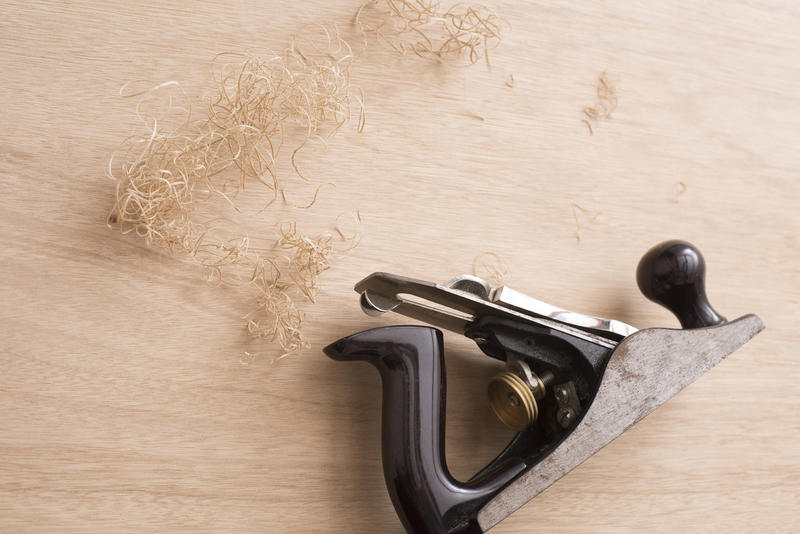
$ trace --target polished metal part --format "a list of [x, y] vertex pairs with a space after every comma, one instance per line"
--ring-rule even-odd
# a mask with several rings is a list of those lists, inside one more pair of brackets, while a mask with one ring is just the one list
[[614, 349], [617, 345], [617, 340], [608, 338], [566, 323], [554, 320], [548, 317], [535, 316], [491, 301], [469, 290], [456, 289], [460, 287], [476, 288], [474, 277], [469, 277], [468, 284], [459, 281], [466, 280], [469, 275], [461, 276], [450, 282], [457, 288], [391, 274], [378, 272], [370, 275], [357, 283], [354, 289], [361, 294], [361, 307], [369, 315], [378, 315], [387, 311], [391, 311], [464, 335], [467, 328], [478, 317], [488, 315], [518, 320], [539, 325], [568, 334], [603, 347]]
[[548, 456], [502, 491], [479, 511], [477, 518], [481, 531], [485, 532], [568, 473], [710, 369], [728, 355], [738, 349], [765, 327], [756, 315], [747, 315], [734, 321], [716, 326], [686, 330], [660, 329], [642, 330], [624, 339], [612, 354], [597, 394], [584, 417], [572, 433]]
[[454, 289], [471, 293], [484, 300], [491, 300], [492, 288], [489, 283], [476, 276], [464, 274], [456, 277], [450, 280], [445, 286]]
[[614, 319], [608, 319], [586, 315], [562, 309], [538, 300], [506, 286], [502, 286], [494, 290], [491, 295], [491, 300], [496, 303], [524, 313], [542, 317], [547, 317], [560, 322], [583, 328], [604, 332], [615, 335], [620, 339], [639, 331], [635, 327]]
[[360, 302], [361, 307], [365, 314], [372, 316], [379, 316], [386, 312], [394, 310], [401, 302], [397, 300], [383, 295], [377, 292], [365, 291], [361, 293]]

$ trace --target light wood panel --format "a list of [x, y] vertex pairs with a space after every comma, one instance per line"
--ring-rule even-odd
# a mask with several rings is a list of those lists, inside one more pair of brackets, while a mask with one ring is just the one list
[[[305, 155], [304, 168], [316, 183], [335, 181], [312, 211], [279, 211], [253, 223], [252, 232], [266, 240], [276, 219], [292, 215], [308, 228], [326, 228], [337, 214], [358, 207], [365, 220], [363, 242], [324, 275], [324, 293], [309, 311], [307, 329], [313, 348], [273, 364], [278, 348], [247, 338], [240, 318], [251, 306], [240, 294], [206, 285], [191, 264], [148, 250], [142, 241], [104, 226], [114, 189], [103, 171], [110, 151], [138, 127], [130, 102], [117, 97], [122, 82], [178, 80], [202, 104], [211, 57], [224, 50], [283, 48], [292, 33], [312, 21], [338, 23], [345, 33], [359, 2], [233, 0], [229, 2], [15, 2], [0, 7], [3, 121], [0, 140], [0, 532], [402, 532], [384, 488], [379, 455], [380, 384], [370, 367], [330, 363], [319, 350], [325, 343], [358, 329], [400, 321], [394, 317], [376, 320], [361, 315], [351, 285], [375, 269], [440, 281], [469, 270], [476, 254], [491, 249], [511, 266], [513, 287], [567, 308], [614, 317], [641, 327], [677, 325], [674, 318], [639, 295], [633, 277], [636, 260], [650, 245], [677, 236], [697, 243], [707, 258], [710, 301], [728, 318], [755, 311], [768, 326], [764, 333], [492, 532], [793, 532], [800, 515], [800, 438], [796, 318], [800, 295], [798, 139], [800, 116], [800, 10], [793, 1], [709, 2], [492, 2], [512, 26], [487, 68], [453, 69], [371, 47], [352, 74], [367, 93], [368, 123], [362, 135], [345, 128], [326, 149]], [[464, 478], [492, 457], [510, 436], [490, 415], [483, 390], [495, 367], [463, 341], [449, 336], [448, 459], [455, 473]], [[618, 86], [619, 108], [590, 135], [579, 119], [603, 70]], [[579, 241], [572, 205], [598, 216], [580, 218]]]

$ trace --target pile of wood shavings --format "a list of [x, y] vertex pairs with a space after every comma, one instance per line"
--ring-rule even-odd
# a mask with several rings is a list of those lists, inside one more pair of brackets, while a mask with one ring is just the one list
[[[171, 82], [141, 91], [121, 90], [124, 97], [138, 99], [137, 110], [149, 133], [129, 138], [111, 160], [108, 173], [117, 182], [114, 208], [108, 220], [118, 223], [122, 232], [141, 235], [148, 245], [174, 252], [187, 252], [202, 268], [208, 281], [229, 285], [251, 284], [256, 290], [257, 308], [246, 317], [250, 334], [279, 342], [285, 352], [293, 352], [306, 345], [300, 329], [303, 317], [296, 305], [296, 293], [312, 301], [319, 290], [317, 278], [329, 267], [336, 241], [331, 233], [310, 236], [299, 233], [294, 222], [288, 231], [282, 226], [278, 246], [284, 253], [276, 258], [266, 258], [267, 251], [254, 251], [247, 236], [223, 231], [224, 218], [202, 215], [215, 198], [222, 198], [237, 213], [236, 199], [254, 181], [272, 190], [272, 202], [284, 194], [279, 168], [282, 159], [289, 159], [295, 174], [302, 177], [296, 163], [297, 152], [313, 139], [326, 139], [349, 121], [355, 109], [360, 131], [365, 123], [361, 96], [349, 82], [349, 69], [353, 58], [347, 43], [326, 30], [327, 44], [323, 50], [301, 49], [296, 41], [282, 54], [263, 59], [255, 56], [226, 54], [224, 60], [237, 59], [236, 64], [226, 63], [215, 72], [216, 94], [203, 117], [194, 119], [177, 82]], [[167, 110], [148, 111], [159, 100]], [[355, 242], [356, 233], [348, 239], [340, 232], [340, 242]], [[284, 147], [290, 138], [298, 141], [287, 151]]]
[[433, 57], [453, 63], [466, 62], [469, 66], [483, 59], [489, 67], [489, 51], [501, 42], [502, 21], [496, 14], [482, 6], [457, 4], [445, 10], [437, 0], [373, 0], [361, 6], [356, 16], [356, 23], [365, 34], [372, 34], [392, 49], [400, 53], [410, 52], [423, 57]]
[[[330, 267], [333, 255], [358, 245], [361, 214], [352, 216], [357, 228], [346, 233], [337, 219], [334, 231], [313, 236], [300, 233], [295, 222], [280, 224], [277, 248], [282, 254], [253, 248], [247, 235], [225, 228], [228, 217], [205, 214], [219, 198], [234, 212], [240, 211], [235, 200], [255, 182], [273, 192], [264, 209], [280, 198], [288, 205], [280, 163], [289, 163], [293, 175], [306, 180], [297, 164], [297, 154], [312, 141], [325, 141], [357, 115], [357, 131], [363, 131], [365, 122], [364, 95], [349, 79], [354, 57], [350, 45], [334, 30], [319, 26], [323, 36], [315, 42], [294, 40], [284, 52], [263, 58], [252, 54], [221, 53], [215, 61], [215, 91], [210, 103], [200, 117], [192, 116], [189, 100], [175, 81], [136, 91], [126, 86], [121, 91], [122, 97], [137, 99], [137, 114], [147, 127], [147, 133], [127, 139], [111, 159], [107, 173], [116, 181], [116, 197], [109, 223], [117, 223], [123, 233], [136, 233], [150, 245], [172, 253], [183, 252], [200, 265], [207, 280], [221, 285], [244, 285], [255, 289], [256, 308], [245, 317], [249, 334], [278, 342], [287, 355], [308, 345], [301, 331], [304, 315], [297, 307], [298, 297], [313, 303], [320, 290], [319, 275]], [[441, 12], [437, 3], [385, 1], [381, 25], [367, 28], [360, 20], [363, 8], [356, 17], [363, 32], [370, 31], [385, 42], [413, 34], [417, 42], [395, 41], [394, 49], [402, 53], [409, 49], [422, 56], [432, 54], [442, 59], [465, 56], [470, 65], [487, 56], [489, 48], [500, 40], [497, 17], [478, 8], [460, 7]], [[320, 188], [306, 208], [313, 206]], [[152, 106], [159, 99], [163, 107]]]

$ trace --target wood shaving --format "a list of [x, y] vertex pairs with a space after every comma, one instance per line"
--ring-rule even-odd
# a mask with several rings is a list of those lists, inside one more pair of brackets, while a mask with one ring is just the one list
[[[229, 217], [209, 215], [220, 200], [234, 215], [241, 212], [237, 199], [256, 184], [272, 193], [259, 214], [278, 200], [293, 208], [312, 208], [324, 184], [318, 186], [310, 202], [298, 205], [287, 199], [282, 169], [290, 168], [292, 175], [308, 182], [301, 168], [303, 151], [316, 143], [323, 143], [355, 117], [357, 132], [364, 131], [366, 119], [364, 91], [351, 83], [350, 71], [355, 58], [351, 47], [339, 34], [338, 29], [315, 25], [281, 52], [261, 56], [250, 53], [220, 53], [213, 62], [214, 91], [208, 106], [200, 113], [193, 112], [187, 96], [175, 80], [159, 84], [128, 83], [119, 91], [122, 97], [136, 100], [136, 111], [147, 132], [128, 138], [109, 160], [108, 174], [116, 183], [115, 201], [107, 224], [117, 224], [123, 233], [133, 233], [143, 238], [148, 246], [164, 249], [170, 254], [185, 253], [200, 267], [209, 283], [254, 287], [256, 307], [245, 317], [249, 334], [278, 342], [287, 355], [307, 345], [302, 333], [303, 314], [298, 307], [298, 299], [314, 302], [320, 291], [319, 276], [330, 267], [333, 256], [357, 245], [360, 240], [361, 213], [337, 218], [334, 231], [313, 235], [300, 233], [295, 222], [280, 224], [277, 249], [286, 253], [277, 257], [253, 248], [249, 238], [240, 230], [230, 230]], [[488, 51], [500, 42], [500, 19], [485, 8], [459, 5], [443, 11], [437, 2], [420, 0], [378, 0], [362, 6], [355, 18], [359, 27], [399, 51], [437, 57], [441, 60], [474, 64], [482, 58], [489, 64]]]
[[618, 101], [614, 84], [608, 79], [607, 75], [604, 71], [600, 76], [596, 88], [596, 100], [593, 106], [585, 106], [582, 111], [585, 117], [582, 121], [588, 128], [590, 135], [593, 135], [594, 129], [601, 120], [607, 120], [611, 118], [612, 114], [616, 109]]
[[679, 203], [681, 197], [685, 194], [688, 189], [688, 185], [682, 181], [677, 181], [674, 186], [674, 195], [672, 199], [672, 203]]
[[[281, 54], [262, 58], [249, 54], [222, 54], [216, 58], [216, 94], [202, 117], [194, 118], [178, 82], [169, 82], [142, 89], [123, 86], [121, 96], [137, 99], [136, 112], [147, 128], [147, 133], [127, 139], [109, 162], [108, 174], [116, 181], [115, 203], [108, 222], [118, 224], [122, 233], [133, 233], [145, 239], [147, 245], [164, 249], [171, 254], [185, 252], [201, 267], [205, 278], [212, 283], [231, 285], [249, 284], [255, 288], [257, 308], [246, 317], [249, 334], [277, 341], [286, 353], [297, 351], [306, 343], [301, 331], [303, 316], [297, 305], [297, 296], [313, 301], [319, 290], [318, 277], [329, 265], [335, 250], [331, 232], [311, 236], [299, 233], [294, 222], [285, 224], [277, 246], [291, 253], [280, 262], [264, 257], [252, 249], [247, 235], [228, 235], [220, 229], [223, 218], [202, 215], [220, 197], [235, 213], [239, 210], [235, 200], [254, 182], [272, 191], [272, 201], [286, 199], [279, 171], [280, 159], [287, 160], [296, 175], [304, 179], [297, 162], [298, 153], [312, 141], [327, 139], [357, 115], [359, 132], [364, 126], [363, 95], [351, 85], [349, 71], [353, 58], [348, 44], [327, 29], [322, 49], [296, 40]], [[310, 203], [300, 207], [309, 208], [317, 201], [320, 185]], [[288, 152], [285, 147], [291, 139], [297, 140]], [[342, 242], [349, 241], [339, 232]]]
[[485, 280], [493, 287], [497, 287], [505, 285], [511, 279], [511, 273], [507, 264], [496, 254], [492, 252], [483, 252], [474, 258], [472, 268], [472, 274]]
[[293, 250], [293, 255], [288, 259], [290, 270], [290, 277], [310, 302], [314, 302], [319, 290], [318, 280], [321, 273], [330, 268], [330, 262], [334, 251], [333, 244], [333, 235], [329, 233], [324, 233], [314, 237], [298, 234], [296, 224], [292, 222], [281, 225], [281, 237], [277, 245], [286, 250]]
[[580, 219], [583, 218], [587, 220], [589, 224], [596, 222], [602, 213], [602, 212], [585, 208], [574, 202], [570, 205], [575, 223], [575, 232], [574, 236], [578, 245], [581, 240], [581, 230], [582, 228]]
[[272, 260], [264, 259], [255, 261], [252, 282], [259, 292], [257, 299], [257, 308], [247, 316], [249, 334], [255, 337], [265, 338], [271, 341], [277, 341], [286, 353], [294, 352], [308, 345], [301, 331], [302, 323], [304, 316], [298, 309], [295, 300], [290, 293], [291, 285], [285, 278]]
[[444, 10], [437, 0], [373, 0], [362, 5], [356, 16], [355, 22], [365, 34], [374, 35], [380, 41], [396, 52], [403, 54], [409, 52], [422, 57], [432, 57], [455, 64], [473, 65], [483, 59], [489, 67], [489, 51], [501, 42], [502, 22], [497, 15], [483, 6], [458, 4]]

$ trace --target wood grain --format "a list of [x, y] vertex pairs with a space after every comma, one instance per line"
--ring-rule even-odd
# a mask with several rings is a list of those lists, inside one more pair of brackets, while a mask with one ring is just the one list
[[[794, 532], [800, 516], [800, 434], [796, 315], [800, 299], [800, 187], [797, 145], [800, 121], [800, 9], [793, 1], [707, 2], [491, 2], [512, 26], [492, 58], [492, 68], [455, 69], [370, 47], [352, 75], [367, 93], [367, 128], [361, 135], [346, 129], [325, 149], [308, 155], [302, 164], [316, 183], [335, 181], [312, 211], [289, 214], [310, 228], [327, 228], [338, 214], [358, 207], [366, 222], [363, 242], [324, 275], [324, 291], [307, 318], [312, 349], [274, 364], [278, 348], [247, 338], [241, 318], [251, 305], [239, 294], [205, 284], [191, 264], [147, 249], [142, 241], [105, 227], [114, 186], [103, 174], [109, 154], [130, 134], [141, 130], [130, 104], [117, 95], [127, 80], [177, 81], [202, 104], [212, 57], [223, 50], [282, 48], [303, 25], [324, 20], [348, 28], [358, 1], [24, 2], [13, 0], [0, 7], [3, 121], [0, 142], [0, 532], [402, 532], [384, 488], [380, 465], [378, 376], [368, 367], [330, 362], [318, 350], [327, 342], [356, 330], [400, 320], [363, 317], [350, 286], [375, 269], [440, 281], [469, 270], [478, 252], [498, 253], [511, 267], [513, 287], [570, 309], [609, 316], [643, 327], [676, 325], [674, 318], [639, 295], [632, 275], [639, 256], [654, 243], [677, 236], [696, 243], [707, 257], [709, 299], [727, 318], [758, 312], [768, 330], [491, 532]], [[483, 391], [495, 367], [464, 341], [448, 336], [448, 460], [456, 476], [467, 477], [495, 454], [510, 436], [491, 416]], [[580, 109], [594, 102], [594, 83], [604, 70], [618, 87], [619, 108], [589, 136]], [[267, 236], [284, 212], [278, 211], [251, 229]]]

